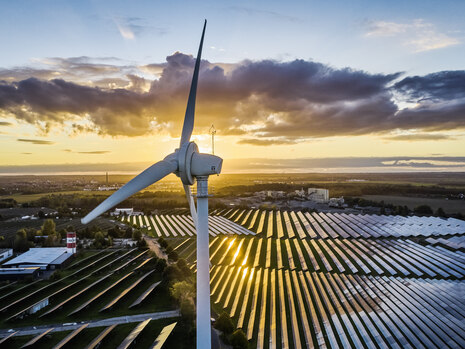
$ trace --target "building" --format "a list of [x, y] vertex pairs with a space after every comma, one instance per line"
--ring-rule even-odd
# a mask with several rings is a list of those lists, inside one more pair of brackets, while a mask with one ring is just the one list
[[11, 249], [0, 249], [0, 262], [12, 256], [13, 254], [13, 250]]
[[50, 247], [46, 248], [32, 248], [9, 261], [3, 264], [3, 267], [19, 268], [38, 267], [42, 270], [50, 270], [59, 269], [67, 265], [73, 255], [72, 251], [66, 247]]
[[134, 214], [134, 209], [132, 208], [114, 208], [116, 209], [112, 212], [111, 213], [112, 216], [116, 216], [125, 215], [130, 216]]
[[0, 281], [11, 280], [9, 281], [14, 281], [23, 279], [27, 277], [34, 279], [38, 277], [40, 269], [40, 267], [27, 267], [23, 268], [0, 268]]
[[338, 197], [340, 198], [331, 198], [329, 201], [329, 207], [344, 207], [348, 205], [345, 205], [345, 202], [343, 197]]
[[329, 200], [329, 191], [328, 189], [316, 188], [308, 188], [307, 195], [308, 195], [308, 199], [317, 202], [323, 203], [327, 203]]

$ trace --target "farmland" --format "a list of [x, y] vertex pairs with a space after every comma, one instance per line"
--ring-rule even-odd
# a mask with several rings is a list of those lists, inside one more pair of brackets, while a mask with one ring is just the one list
[[368, 200], [377, 201], [383, 201], [387, 204], [390, 204], [404, 206], [404, 205], [413, 210], [413, 209], [421, 204], [430, 206], [434, 210], [441, 208], [447, 213], [454, 213], [458, 212], [465, 215], [465, 200], [447, 200], [444, 198], [423, 198], [404, 196], [382, 195], [364, 195], [363, 198]]

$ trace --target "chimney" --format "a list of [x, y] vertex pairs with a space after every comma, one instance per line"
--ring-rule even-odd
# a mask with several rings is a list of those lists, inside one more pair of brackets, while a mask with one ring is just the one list
[[70, 253], [75, 254], [76, 252], [76, 233], [74, 232], [67, 232], [67, 251]]

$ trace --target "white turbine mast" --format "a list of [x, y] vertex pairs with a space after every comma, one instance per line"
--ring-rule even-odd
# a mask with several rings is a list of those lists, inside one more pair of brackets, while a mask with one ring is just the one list
[[211, 140], [212, 146], [211, 145], [212, 151], [213, 156], [215, 152], [214, 151], [214, 137], [216, 133], [216, 130], [213, 124], [212, 125], [209, 130], [209, 132], [211, 136]]
[[[217, 156], [199, 153], [197, 145], [190, 141], [194, 125], [195, 104], [199, 71], [202, 49], [207, 21], [205, 20], [193, 75], [184, 121], [180, 142], [180, 147], [160, 161], [151, 166], [138, 175], [105, 200], [80, 221], [86, 224], [135, 193], [155, 183], [170, 174], [175, 173], [182, 181], [197, 233], [197, 302], [196, 306], [197, 314], [197, 348], [211, 348], [210, 297], [209, 256], [208, 203], [208, 176], [215, 174], [220, 174], [223, 160]], [[197, 179], [197, 213], [191, 191], [190, 186], [194, 184]]]

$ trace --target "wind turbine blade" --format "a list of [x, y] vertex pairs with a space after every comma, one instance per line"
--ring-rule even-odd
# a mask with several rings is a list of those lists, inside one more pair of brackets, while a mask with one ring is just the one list
[[190, 186], [186, 185], [184, 185], [184, 188], [189, 205], [192, 219], [193, 219], [194, 225], [196, 228], [197, 226], [197, 214], [193, 197], [192, 196]]
[[188, 101], [185, 116], [180, 142], [180, 146], [185, 143], [190, 141], [191, 136], [193, 131], [194, 123], [195, 106], [196, 98], [197, 86], [201, 56], [205, 32], [207, 21], [205, 21], [202, 34], [194, 70]]
[[177, 169], [177, 165], [176, 161], [164, 160], [156, 163], [138, 175], [105, 200], [80, 221], [85, 225], [106, 211], [124, 200], [139, 191], [160, 180]]

